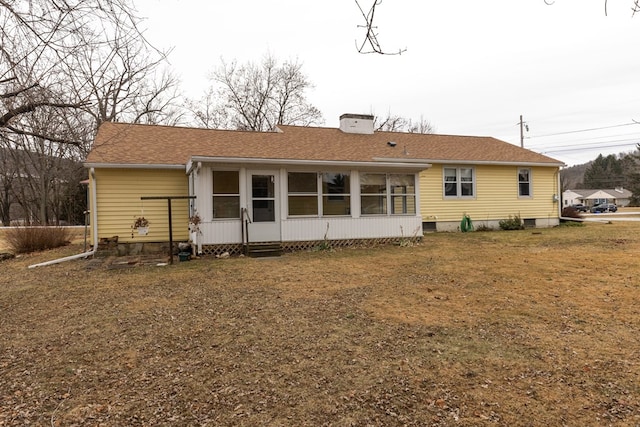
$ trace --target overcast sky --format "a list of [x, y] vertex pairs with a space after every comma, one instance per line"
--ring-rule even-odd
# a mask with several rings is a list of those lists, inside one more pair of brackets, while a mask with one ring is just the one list
[[[355, 47], [364, 37], [363, 19], [354, 0], [136, 0], [150, 42], [160, 49], [174, 48], [169, 58], [188, 95], [198, 99], [209, 84], [206, 76], [223, 60], [259, 61], [268, 51], [280, 60], [298, 59], [314, 87], [307, 98], [324, 113], [325, 126], [337, 127], [341, 113], [395, 114], [414, 119], [425, 118], [442, 134], [491, 136], [520, 145], [519, 115], [523, 115], [530, 131], [525, 132], [525, 147], [573, 165], [591, 160], [598, 155], [631, 151], [640, 140], [640, 123], [640, 14], [631, 17], [632, 0], [611, 0], [605, 17], [605, 0], [557, 0], [550, 7], [542, 0], [383, 0], [376, 10], [377, 33], [382, 48], [390, 52], [407, 49], [401, 56], [360, 55]], [[362, 7], [368, 9], [373, 0], [360, 0]]]

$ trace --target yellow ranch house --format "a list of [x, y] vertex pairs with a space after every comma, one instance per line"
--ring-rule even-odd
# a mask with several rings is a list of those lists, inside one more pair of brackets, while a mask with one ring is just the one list
[[[170, 241], [191, 241], [199, 253], [241, 252], [251, 245], [270, 244], [286, 249], [301, 249], [320, 244], [346, 245], [361, 241], [399, 241], [403, 239], [420, 239], [425, 231], [457, 231], [464, 215], [468, 215], [474, 223], [496, 228], [500, 220], [517, 215], [530, 227], [551, 227], [559, 224], [559, 161], [491, 137], [461, 136], [374, 131], [373, 115], [345, 114], [340, 117], [340, 128], [280, 126], [273, 132], [234, 131], [118, 123], [103, 123], [85, 164], [89, 171], [89, 192], [93, 242], [117, 238], [119, 244], [139, 245]], [[141, 217], [148, 221], [148, 230], [137, 231]]]

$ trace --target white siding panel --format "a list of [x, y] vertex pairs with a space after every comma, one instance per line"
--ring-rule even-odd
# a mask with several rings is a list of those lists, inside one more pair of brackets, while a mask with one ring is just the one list
[[241, 222], [240, 220], [230, 220], [226, 221], [217, 221], [200, 224], [200, 228], [202, 233], [200, 237], [199, 237], [202, 244], [211, 244], [242, 243]]
[[282, 241], [291, 241], [323, 240], [326, 235], [327, 240], [360, 239], [398, 237], [411, 237], [415, 234], [421, 234], [422, 228], [420, 217], [408, 216], [400, 216], [396, 217], [326, 218], [313, 218], [289, 219], [282, 222]]

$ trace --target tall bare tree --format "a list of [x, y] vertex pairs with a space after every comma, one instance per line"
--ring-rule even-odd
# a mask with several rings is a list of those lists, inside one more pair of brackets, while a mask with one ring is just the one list
[[19, 168], [19, 186], [14, 175], [1, 178], [0, 187], [5, 188], [11, 178], [13, 194], [4, 198], [3, 217], [8, 202], [22, 204], [29, 220], [44, 222], [61, 219], [64, 209], [63, 197], [77, 190], [79, 178], [77, 166], [88, 150], [99, 123], [113, 120], [154, 123], [172, 123], [179, 117], [175, 109], [177, 80], [162, 68], [166, 56], [149, 45], [138, 27], [139, 23], [132, 0], [0, 0], [0, 146], [14, 168]]
[[267, 55], [258, 63], [250, 62], [240, 65], [235, 62], [228, 63], [224, 62], [212, 73], [211, 78], [213, 85], [199, 102], [191, 101], [189, 105], [196, 122], [200, 125], [242, 130], [271, 131], [279, 124], [284, 124], [308, 126], [323, 123], [322, 113], [306, 99], [306, 91], [312, 88], [312, 84], [302, 70], [302, 65], [298, 61], [279, 63], [273, 56]]
[[412, 119], [393, 114], [389, 112], [386, 117], [375, 116], [374, 127], [377, 131], [400, 132], [430, 134], [435, 132], [434, 126], [422, 116], [421, 116], [419, 120], [412, 120]]

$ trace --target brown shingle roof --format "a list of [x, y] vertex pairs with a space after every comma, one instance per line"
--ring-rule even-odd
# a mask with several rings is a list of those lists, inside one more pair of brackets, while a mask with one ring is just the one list
[[[556, 166], [563, 163], [551, 158], [490, 137], [459, 136], [386, 132], [377, 132], [367, 135], [346, 133], [334, 128], [280, 126], [281, 132], [250, 132], [117, 123], [104, 123], [99, 130], [92, 150], [86, 160], [87, 164], [185, 165], [192, 156], [296, 160], [370, 162], [375, 158], [396, 159], [419, 159], [435, 162], [441, 161], [538, 164]], [[388, 145], [388, 141], [396, 142], [395, 148]]]

